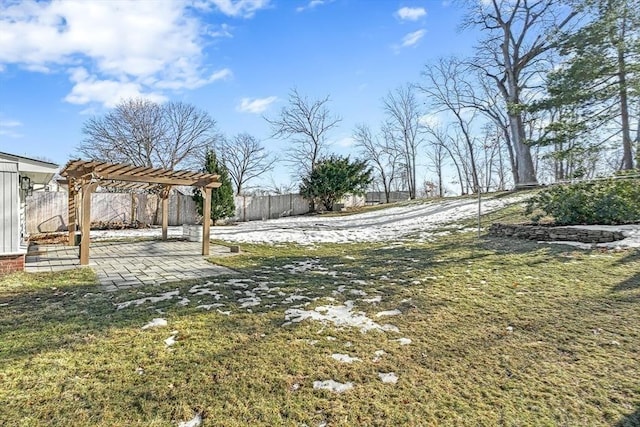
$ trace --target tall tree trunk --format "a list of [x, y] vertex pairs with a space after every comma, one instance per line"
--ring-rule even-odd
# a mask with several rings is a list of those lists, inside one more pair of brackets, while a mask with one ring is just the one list
[[635, 140], [636, 148], [636, 167], [639, 171], [640, 169], [640, 108], [638, 111], [638, 121], [636, 129], [636, 136]]
[[628, 94], [626, 78], [626, 63], [624, 53], [624, 49], [619, 43], [618, 50], [618, 69], [621, 117], [623, 154], [622, 169], [629, 170], [634, 168], [632, 144], [630, 128], [628, 101]]
[[[526, 134], [522, 117], [522, 113], [518, 111], [514, 111], [510, 108], [508, 115], [515, 158], [517, 169], [517, 173], [515, 187], [537, 184], [537, 180], [531, 152], [530, 146], [526, 144]], [[519, 106], [517, 97], [512, 105]]]

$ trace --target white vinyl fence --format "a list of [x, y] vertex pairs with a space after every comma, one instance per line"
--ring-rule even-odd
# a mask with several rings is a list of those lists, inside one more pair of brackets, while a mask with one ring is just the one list
[[[162, 204], [157, 195], [140, 193], [92, 193], [91, 219], [92, 223], [117, 223], [128, 224], [136, 221], [151, 225], [160, 225], [162, 218]], [[302, 215], [309, 212], [309, 203], [301, 196], [293, 193], [284, 195], [250, 196], [235, 196], [236, 212], [232, 221], [247, 221], [273, 219], [288, 216]], [[66, 192], [34, 192], [27, 200], [27, 233], [43, 233], [67, 230], [68, 212], [68, 196]], [[197, 213], [196, 206], [191, 196], [172, 191], [169, 200], [169, 225], [195, 224], [200, 223], [201, 218]], [[364, 197], [347, 196], [343, 201], [345, 207], [360, 206], [364, 205]]]
[[236, 196], [235, 201], [236, 211], [234, 220], [239, 221], [246, 221], [272, 219], [282, 217], [300, 215], [305, 214], [309, 212], [309, 202], [299, 195], [295, 194], [288, 194], [284, 195], [248, 196]]
[[[158, 225], [162, 218], [162, 204], [156, 194], [94, 193], [92, 197], [91, 222], [120, 223], [127, 224], [136, 221], [146, 224]], [[297, 194], [273, 196], [239, 196], [235, 198], [236, 212], [233, 221], [244, 221], [271, 219], [286, 216], [306, 214], [309, 210], [308, 202]], [[27, 199], [27, 233], [41, 233], [67, 230], [68, 212], [68, 198], [66, 192], [36, 192]], [[169, 225], [195, 224], [200, 222], [201, 218], [197, 213], [195, 203], [190, 196], [179, 193], [172, 193], [169, 198]]]
[[[132, 194], [124, 193], [92, 193], [91, 216], [91, 222], [120, 223], [126, 224], [136, 221], [147, 224], [160, 224], [162, 217], [162, 204], [157, 195], [137, 193]], [[67, 229], [68, 213], [68, 196], [66, 192], [34, 192], [32, 196], [27, 198], [27, 233], [38, 233], [62, 231]], [[169, 225], [180, 225], [184, 223], [196, 223], [199, 219], [194, 203], [190, 196], [186, 196], [179, 193], [172, 193], [169, 199]]]

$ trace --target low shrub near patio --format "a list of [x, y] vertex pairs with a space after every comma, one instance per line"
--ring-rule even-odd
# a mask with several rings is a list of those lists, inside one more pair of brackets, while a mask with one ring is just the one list
[[530, 199], [525, 210], [528, 215], [535, 214], [531, 219], [537, 223], [544, 215], [552, 216], [556, 225], [603, 224], [620, 224], [640, 222], [640, 179], [627, 178], [623, 180], [624, 175], [606, 180], [555, 186], [541, 191]]

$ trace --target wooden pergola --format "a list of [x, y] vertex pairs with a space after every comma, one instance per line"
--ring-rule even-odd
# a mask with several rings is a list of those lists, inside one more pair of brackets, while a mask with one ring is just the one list
[[70, 160], [60, 174], [65, 178], [69, 188], [68, 203], [68, 220], [69, 244], [73, 246], [77, 223], [76, 210], [78, 195], [81, 199], [81, 234], [80, 265], [87, 265], [89, 261], [90, 227], [91, 194], [99, 187], [129, 190], [139, 189], [158, 190], [162, 201], [162, 239], [167, 240], [168, 216], [168, 198], [171, 187], [177, 185], [198, 187], [202, 189], [204, 197], [203, 214], [203, 230], [202, 255], [209, 255], [211, 200], [211, 190], [220, 186], [219, 175], [187, 171], [176, 171], [167, 169], [137, 166], [119, 163], [110, 163], [98, 161]]

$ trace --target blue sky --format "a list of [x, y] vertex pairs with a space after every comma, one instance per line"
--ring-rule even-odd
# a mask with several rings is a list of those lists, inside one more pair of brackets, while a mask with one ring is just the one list
[[[23, 1], [1, 0], [0, 5], [0, 151], [47, 158], [62, 165], [78, 155], [75, 150], [82, 138], [81, 126], [90, 116], [103, 114], [123, 97], [144, 96], [156, 100], [181, 100], [208, 111], [217, 122], [219, 130], [228, 135], [246, 131], [260, 139], [268, 150], [278, 154], [288, 142], [269, 139], [270, 130], [262, 116], [274, 116], [285, 105], [289, 90], [294, 87], [311, 98], [331, 96], [330, 109], [344, 120], [330, 136], [333, 151], [342, 155], [354, 152], [350, 136], [355, 125], [364, 122], [376, 127], [382, 118], [381, 99], [387, 92], [403, 84], [419, 80], [424, 64], [441, 56], [470, 53], [476, 35], [458, 30], [463, 12], [445, 0], [201, 0], [181, 1], [163, 0]], [[288, 175], [283, 164], [274, 174], [278, 182]]]

